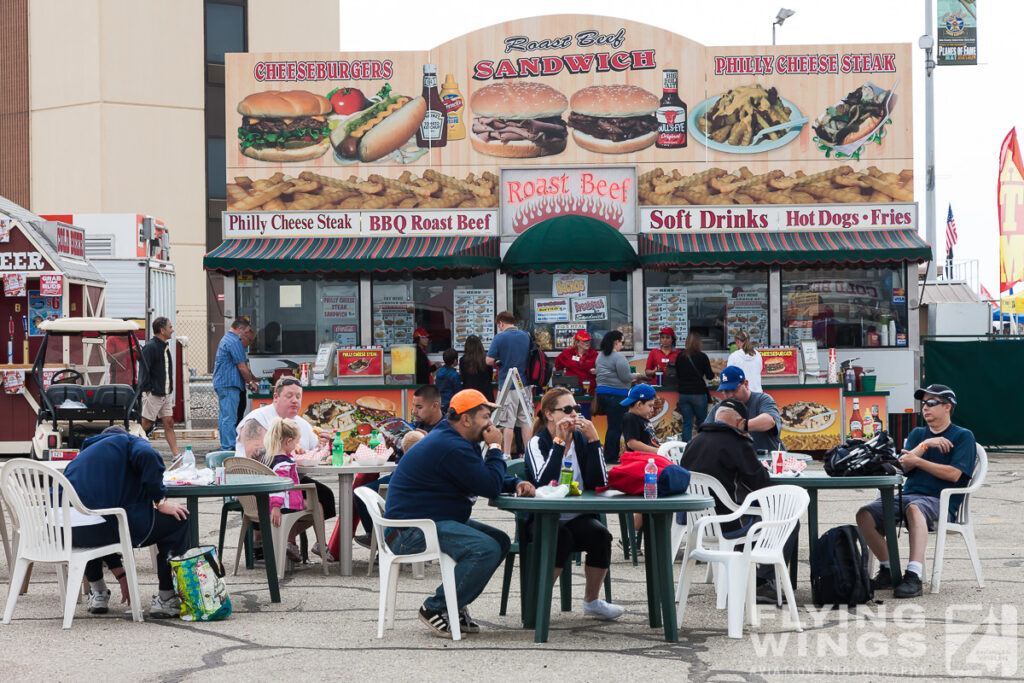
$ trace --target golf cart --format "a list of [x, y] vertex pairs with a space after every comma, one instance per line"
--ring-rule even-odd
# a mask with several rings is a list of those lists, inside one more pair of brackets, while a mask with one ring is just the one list
[[[140, 423], [141, 412], [139, 372], [144, 372], [144, 361], [136, 334], [140, 328], [134, 322], [108, 318], [76, 317], [42, 322], [38, 328], [45, 333], [32, 370], [37, 387], [43, 387], [35, 432], [32, 441], [31, 458], [43, 460], [66, 460], [74, 457], [86, 439], [115, 424], [122, 426], [131, 434], [146, 437]], [[55, 367], [59, 367], [46, 386], [43, 377]]]

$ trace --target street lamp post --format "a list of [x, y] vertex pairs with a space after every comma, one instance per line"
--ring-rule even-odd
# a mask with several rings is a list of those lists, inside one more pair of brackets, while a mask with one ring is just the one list
[[781, 8], [778, 13], [772, 27], [772, 41], [773, 47], [776, 43], [776, 26], [781, 26], [785, 20], [794, 15], [796, 11], [785, 8]]

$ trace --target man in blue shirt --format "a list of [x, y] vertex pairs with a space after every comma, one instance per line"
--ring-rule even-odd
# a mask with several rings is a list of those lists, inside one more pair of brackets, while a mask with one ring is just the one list
[[[506, 467], [502, 451], [497, 442], [501, 432], [491, 423], [491, 410], [496, 407], [477, 390], [467, 389], [453, 395], [447, 417], [401, 458], [389, 484], [385, 517], [394, 520], [427, 518], [435, 522], [440, 550], [454, 558], [460, 628], [463, 633], [477, 632], [479, 628], [468, 615], [468, 607], [481, 593], [509, 550], [511, 541], [504, 532], [469, 519], [476, 496], [494, 498], [504, 491], [514, 490], [520, 496], [532, 497], [535, 489], [531, 484], [505, 475]], [[438, 636], [452, 638], [443, 586], [439, 586], [435, 594], [427, 599], [419, 611], [419, 618]], [[397, 554], [421, 553], [425, 546], [421, 530], [403, 528], [392, 546]], [[488, 443], [486, 458], [480, 458], [480, 441]]]
[[531, 434], [533, 414], [532, 408], [533, 402], [532, 392], [527, 385], [526, 373], [530, 347], [530, 335], [524, 331], [517, 329], [514, 315], [508, 311], [502, 311], [496, 317], [498, 332], [492, 340], [486, 359], [487, 365], [499, 367], [498, 387], [500, 391], [511, 368], [516, 368], [524, 387], [524, 392], [509, 391], [494, 415], [494, 425], [502, 429], [503, 437], [503, 451], [510, 454], [515, 427], [520, 426], [524, 442], [528, 440]]
[[212, 383], [218, 397], [219, 431], [221, 450], [234, 450], [236, 439], [236, 428], [239, 420], [238, 413], [246, 385], [255, 390], [258, 385], [256, 379], [249, 368], [246, 355], [246, 342], [242, 339], [251, 340], [251, 324], [246, 319], [240, 318], [233, 321], [230, 329], [220, 341], [216, 354]]
[[[776, 403], [772, 397], [766, 393], [751, 391], [743, 370], [737, 366], [727, 366], [720, 374], [720, 384], [718, 390], [725, 399], [735, 399], [744, 405], [749, 419], [744, 418], [741, 424], [736, 425], [751, 436], [755, 449], [765, 451], [778, 450], [782, 448], [780, 437], [781, 419]], [[709, 412], [703, 424], [712, 424], [717, 421], [717, 411], [722, 404], [718, 403]]]
[[[971, 431], [951, 423], [951, 414], [956, 404], [956, 395], [947, 385], [934, 384], [915, 390], [914, 399], [922, 401], [922, 414], [927, 426], [915, 428], [908, 436], [899, 460], [906, 476], [901, 497], [902, 513], [896, 521], [903, 520], [909, 530], [910, 559], [902, 582], [893, 588], [894, 598], [908, 598], [920, 596], [922, 592], [922, 575], [928, 532], [934, 530], [939, 514], [952, 516], [961, 503], [962, 496], [951, 496], [948, 510], [939, 510], [941, 491], [951, 487], [961, 488], [968, 485], [974, 470], [976, 451], [975, 439]], [[887, 547], [883, 536], [884, 522], [880, 498], [857, 512], [857, 523], [870, 549], [880, 561], [880, 570], [871, 585], [877, 590], [892, 587]]]

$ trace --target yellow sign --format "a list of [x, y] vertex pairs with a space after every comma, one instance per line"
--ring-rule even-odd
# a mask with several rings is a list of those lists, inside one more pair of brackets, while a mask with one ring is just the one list
[[414, 345], [392, 345], [390, 350], [391, 354], [391, 373], [394, 375], [415, 374], [416, 354]]

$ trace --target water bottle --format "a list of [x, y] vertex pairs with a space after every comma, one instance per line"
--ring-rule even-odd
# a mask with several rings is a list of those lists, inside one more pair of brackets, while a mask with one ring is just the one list
[[565, 460], [562, 467], [558, 484], [572, 485], [573, 477], [573, 470], [571, 461]]
[[262, 377], [259, 383], [259, 393], [264, 394], [269, 394], [271, 389], [269, 380], [265, 377]]
[[658, 470], [653, 458], [650, 458], [644, 470], [644, 495], [645, 499], [652, 500], [657, 498], [657, 486]]
[[381, 444], [381, 438], [377, 430], [373, 430], [368, 444], [369, 448], [374, 449]]
[[332, 445], [332, 466], [340, 466], [344, 465], [344, 446], [340, 431], [335, 431], [334, 438]]
[[192, 467], [194, 470], [195, 466], [195, 459], [193, 451], [191, 446], [187, 446], [185, 452], [182, 457], [181, 467], [186, 469]]

